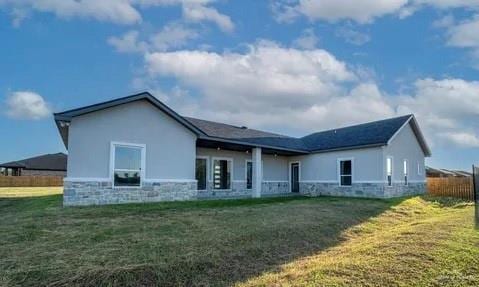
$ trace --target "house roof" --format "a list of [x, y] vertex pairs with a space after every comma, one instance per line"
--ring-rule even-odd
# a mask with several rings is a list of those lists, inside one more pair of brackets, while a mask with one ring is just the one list
[[470, 172], [460, 170], [456, 170], [442, 169], [434, 168], [427, 166], [426, 167], [426, 172], [428, 176], [432, 176], [436, 175], [437, 176], [441, 175], [445, 177], [468, 177], [472, 176], [472, 173]]
[[387, 145], [404, 126], [410, 124], [426, 156], [430, 156], [430, 151], [413, 115], [409, 115], [378, 121], [346, 127], [314, 133], [301, 138], [297, 138], [259, 130], [189, 117], [181, 116], [162, 103], [148, 92], [138, 94], [93, 105], [54, 114], [57, 125], [66, 147], [68, 140], [68, 124], [73, 117], [140, 100], [146, 100], [170, 116], [195, 133], [200, 140], [220, 142], [231, 144], [238, 144], [252, 147], [256, 146], [274, 150], [290, 151], [296, 153], [324, 152], [328, 151], [379, 146]]
[[32, 170], [45, 170], [66, 171], [67, 167], [67, 155], [63, 153], [56, 153], [54, 154], [47, 154], [29, 158], [0, 164], [0, 167], [11, 168], [20, 168]]
[[310, 151], [324, 151], [362, 146], [378, 146], [385, 145], [404, 124], [409, 121], [412, 115], [407, 115], [399, 117], [372, 122], [324, 131], [311, 134], [302, 138], [302, 140]]
[[303, 152], [308, 152], [308, 149], [300, 139], [278, 134], [248, 128], [244, 126], [237, 126], [221, 123], [199, 119], [188, 117], [183, 117], [201, 130], [210, 138], [232, 140], [249, 144], [288, 149]]

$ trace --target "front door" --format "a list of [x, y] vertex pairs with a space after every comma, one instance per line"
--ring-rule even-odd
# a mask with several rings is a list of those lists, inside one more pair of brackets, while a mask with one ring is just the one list
[[299, 163], [292, 163], [291, 166], [291, 191], [294, 193], [299, 193]]

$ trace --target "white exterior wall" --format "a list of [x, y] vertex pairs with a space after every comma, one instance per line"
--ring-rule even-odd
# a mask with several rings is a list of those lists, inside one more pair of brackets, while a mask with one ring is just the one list
[[300, 161], [300, 182], [334, 182], [339, 184], [338, 175], [338, 159], [342, 158], [346, 159], [353, 158], [353, 182], [377, 182], [383, 180], [383, 152], [381, 148], [369, 148], [365, 149], [359, 149], [310, 154], [308, 155], [292, 157], [288, 160], [291, 162], [296, 161]]
[[[208, 180], [212, 181], [212, 161], [214, 157], [225, 158], [231, 158], [233, 161], [233, 174], [232, 181], [246, 181], [246, 160], [252, 160], [252, 153], [224, 150], [220, 150], [205, 148], [197, 148], [197, 157], [208, 157]], [[263, 166], [263, 181], [288, 181], [288, 157], [262, 154]]]
[[138, 101], [79, 116], [72, 119], [69, 130], [69, 155], [67, 173], [68, 178], [109, 178], [110, 148], [110, 142], [120, 142], [140, 144], [146, 145], [146, 179], [152, 179], [195, 180], [196, 135], [169, 116], [146, 101]]
[[[388, 146], [384, 147], [384, 158], [383, 165], [386, 167], [386, 161], [388, 156], [392, 156], [393, 160], [393, 182], [404, 182], [403, 163], [404, 159], [407, 159], [409, 170], [408, 176], [409, 182], [422, 182], [426, 180], [425, 175], [425, 157], [421, 147], [410, 125], [408, 124], [396, 135]], [[386, 181], [386, 168], [383, 171], [384, 172], [383, 177]], [[419, 174], [418, 171], [418, 163], [419, 165]]]

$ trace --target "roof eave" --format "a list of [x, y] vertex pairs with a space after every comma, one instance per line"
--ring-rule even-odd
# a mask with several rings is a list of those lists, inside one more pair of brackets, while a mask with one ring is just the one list
[[311, 150], [310, 153], [322, 153], [338, 151], [350, 150], [357, 149], [372, 148], [385, 146], [387, 144], [385, 143], [377, 143], [375, 144], [360, 145], [354, 146], [350, 146], [337, 148], [325, 149], [321, 149]]
[[258, 144], [242, 141], [228, 139], [224, 138], [207, 136], [200, 136], [199, 139], [215, 141], [227, 143], [236, 144], [247, 146], [252, 148], [257, 147], [283, 151], [293, 152], [303, 154], [307, 154], [310, 152], [306, 150], [292, 149], [270, 145]]

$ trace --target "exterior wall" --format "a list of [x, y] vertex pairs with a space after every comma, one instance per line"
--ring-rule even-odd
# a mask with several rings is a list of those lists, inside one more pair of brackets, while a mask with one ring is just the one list
[[382, 162], [383, 154], [381, 148], [370, 148], [366, 149], [359, 149], [322, 153], [318, 153], [301, 156], [293, 157], [290, 158], [290, 162], [295, 161], [300, 161], [300, 182], [323, 182], [339, 184], [338, 173], [338, 159], [343, 158], [352, 158], [354, 162], [353, 165], [353, 182], [370, 182], [383, 180], [383, 170]]
[[76, 206], [99, 205], [112, 204], [137, 203], [167, 201], [174, 201], [193, 200], [197, 198], [196, 185], [196, 181], [182, 182], [145, 182], [141, 188], [112, 188], [112, 181], [89, 181], [85, 182], [65, 181], [64, 184], [63, 206]]
[[[300, 161], [300, 194], [315, 196], [323, 195], [361, 197], [386, 198], [403, 196], [424, 193], [426, 188], [424, 170], [424, 154], [411, 128], [407, 126], [399, 132], [390, 145], [380, 148], [372, 148], [312, 154], [303, 156], [291, 157], [289, 161]], [[339, 158], [353, 158], [353, 184], [349, 187], [339, 185], [338, 170], [338, 162]], [[401, 160], [393, 160], [393, 186], [388, 186], [386, 176], [386, 158], [390, 155]], [[403, 170], [403, 159], [407, 159], [409, 163], [408, 185], [404, 185]], [[422, 174], [418, 174], [418, 161], [420, 165]]]
[[60, 176], [65, 177], [66, 175], [66, 171], [59, 171], [41, 170], [28, 170], [24, 169], [22, 170], [21, 171], [21, 175], [24, 176]]
[[[246, 160], [252, 160], [252, 153], [202, 148], [197, 148], [197, 157], [205, 157], [208, 159], [207, 178], [207, 190], [198, 190], [198, 198], [219, 198], [242, 197], [252, 197], [253, 189], [246, 189]], [[277, 156], [262, 154], [263, 170], [262, 195], [271, 195], [289, 193], [288, 172], [288, 157]], [[212, 173], [213, 160], [215, 157], [232, 159], [233, 164], [232, 171], [232, 188], [229, 190], [213, 190]]]
[[[417, 182], [423, 182], [426, 180], [425, 169], [425, 156], [410, 125], [407, 125], [399, 132], [389, 145], [385, 147], [383, 152], [384, 156], [383, 166], [386, 166], [386, 160], [388, 156], [393, 156], [393, 181], [396, 183], [404, 183], [403, 160], [407, 158], [409, 169], [408, 178], [410, 183]], [[386, 169], [384, 168], [383, 178], [386, 178]], [[418, 163], [419, 165], [419, 173], [418, 170]]]
[[110, 145], [111, 141], [141, 144], [146, 144], [146, 179], [191, 180], [195, 178], [196, 135], [146, 101], [139, 101], [72, 118], [69, 130], [69, 157], [67, 171], [68, 178], [84, 178], [105, 179], [110, 177]]
[[[67, 177], [64, 182], [64, 205], [91, 205], [120, 203], [186, 200], [197, 198], [197, 185], [195, 178], [196, 135], [146, 101], [139, 101], [72, 118], [69, 130], [69, 158], [67, 164]], [[140, 188], [112, 188], [112, 183], [110, 163], [110, 150], [111, 142], [119, 142], [145, 145], [145, 174]]]

